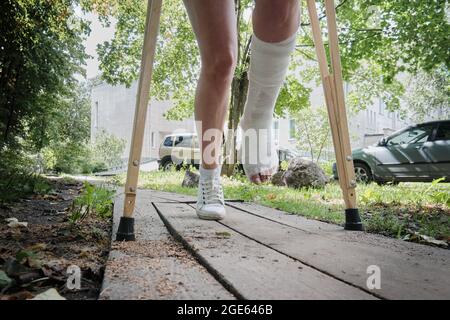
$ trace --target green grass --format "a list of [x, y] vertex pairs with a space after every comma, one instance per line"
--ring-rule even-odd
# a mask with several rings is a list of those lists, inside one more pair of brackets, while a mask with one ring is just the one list
[[[415, 232], [445, 241], [450, 242], [450, 209], [447, 204], [450, 194], [450, 184], [412, 183], [402, 183], [396, 186], [392, 185], [380, 186], [376, 184], [359, 185], [357, 189], [359, 208], [367, 231], [387, 235], [393, 237], [403, 238]], [[226, 199], [239, 199], [253, 202], [310, 218], [336, 224], [344, 224], [344, 205], [340, 188], [334, 181], [322, 189], [304, 189], [296, 190], [285, 187], [279, 187], [268, 184], [259, 186], [248, 183], [244, 177], [224, 177], [223, 182]], [[139, 187], [191, 195], [196, 195], [196, 188], [185, 188], [180, 186], [185, 172], [159, 172], [141, 173]], [[115, 178], [116, 182], [123, 185], [124, 175]]]

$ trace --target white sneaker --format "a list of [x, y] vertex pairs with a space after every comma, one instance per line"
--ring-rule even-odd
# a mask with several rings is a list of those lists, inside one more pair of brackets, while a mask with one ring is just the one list
[[211, 177], [205, 178], [200, 177], [199, 181], [197, 205], [196, 212], [200, 219], [211, 220], [220, 220], [225, 218], [226, 213], [225, 209], [225, 205], [222, 186], [220, 180], [220, 175], [215, 175]]

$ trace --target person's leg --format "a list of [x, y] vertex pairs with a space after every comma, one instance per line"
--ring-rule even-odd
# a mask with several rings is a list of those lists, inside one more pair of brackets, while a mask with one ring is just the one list
[[[247, 100], [240, 126], [244, 132], [250, 129], [256, 129], [258, 136], [258, 142], [252, 144], [253, 148], [252, 152], [245, 152], [242, 160], [244, 168], [249, 179], [256, 183], [267, 181], [278, 168], [278, 156], [272, 141], [272, 127], [274, 107], [288, 68], [291, 54], [295, 47], [295, 35], [299, 25], [299, 17], [300, 13], [299, 0], [257, 0], [252, 16], [254, 33], [252, 37], [251, 50], [251, 58], [249, 74], [249, 87]], [[258, 155], [257, 163], [251, 163], [249, 156], [256, 154]], [[261, 154], [267, 151], [269, 156]]]
[[201, 147], [202, 163], [200, 169], [199, 196], [197, 207], [197, 214], [203, 219], [220, 219], [224, 217], [225, 211], [223, 200], [223, 194], [220, 184], [220, 173], [219, 158], [231, 83], [234, 73], [237, 55], [237, 41], [236, 20], [233, 0], [184, 0], [185, 5], [195, 33], [199, 47], [201, 58], [201, 70], [196, 92], [195, 107], [195, 117], [197, 124], [197, 132]]
[[[236, 19], [233, 0], [212, 1], [208, 0], [184, 0], [185, 5], [198, 42], [201, 58], [201, 69], [196, 92], [195, 107], [195, 120], [201, 123], [201, 132], [197, 133], [202, 135], [209, 130], [218, 130], [220, 136], [214, 144], [216, 151], [211, 158], [211, 152], [202, 152], [202, 166], [207, 169], [213, 169], [218, 167], [219, 155], [229, 96], [231, 83], [234, 73], [237, 55], [237, 42]], [[211, 141], [202, 140], [202, 150], [212, 150]]]

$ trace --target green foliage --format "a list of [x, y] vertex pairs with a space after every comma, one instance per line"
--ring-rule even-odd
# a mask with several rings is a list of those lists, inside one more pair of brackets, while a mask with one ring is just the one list
[[[344, 75], [354, 86], [354, 92], [350, 98], [352, 106], [358, 110], [363, 109], [376, 98], [381, 97], [389, 110], [399, 109], [399, 98], [403, 93], [403, 87], [394, 77], [405, 70], [415, 75], [420, 69], [429, 72], [442, 65], [448, 70], [449, 61], [448, 36], [449, 26], [445, 14], [445, 1], [434, 0], [420, 1], [356, 0], [344, 0], [336, 4], [337, 8]], [[199, 68], [199, 59], [197, 46], [182, 1], [170, 0], [164, 2], [160, 36], [158, 43], [152, 95], [157, 98], [172, 98], [176, 107], [167, 113], [168, 118], [179, 119], [192, 115], [194, 89]], [[129, 85], [138, 77], [145, 17], [145, 0], [107, 1], [108, 5], [103, 1], [92, 0], [89, 7], [97, 9], [102, 15], [102, 19], [108, 24], [109, 18], [105, 13], [111, 14], [117, 21], [117, 27], [114, 39], [101, 45], [98, 50], [104, 79], [111, 83], [123, 83]], [[309, 105], [309, 96], [312, 90], [307, 86], [310, 80], [317, 80], [319, 74], [315, 62], [315, 54], [309, 26], [307, 10], [303, 10], [302, 27], [299, 32], [298, 45], [292, 68], [296, 70], [301, 66], [300, 80], [290, 75], [282, 89], [275, 112], [279, 116], [283, 116], [287, 112], [293, 114]], [[252, 1], [236, 1], [237, 6], [239, 35], [239, 57], [235, 78], [238, 82], [247, 73], [249, 57], [248, 44], [252, 30], [250, 22], [244, 12], [248, 13], [252, 5]], [[318, 4], [321, 20], [325, 24], [323, 4]], [[235, 99], [231, 99], [231, 108], [240, 108]]]
[[445, 177], [441, 177], [443, 178], [436, 179], [431, 183], [430, 187], [425, 190], [425, 194], [428, 194], [436, 203], [441, 204], [450, 208], [450, 192], [439, 190], [440, 189], [436, 190], [438, 188], [438, 184], [444, 181], [445, 181]]
[[422, 122], [426, 119], [430, 119], [430, 116], [434, 116], [436, 120], [443, 119], [450, 119], [450, 72], [443, 66], [441, 66], [430, 73], [420, 72], [409, 77], [405, 96], [404, 94], [405, 106], [399, 110], [404, 115], [408, 115], [409, 117], [417, 122]]
[[380, 66], [384, 81], [389, 84], [397, 74], [404, 71], [414, 74], [419, 70], [430, 71], [443, 64], [447, 69], [450, 65], [450, 49], [448, 45], [450, 38], [450, 27], [447, 16], [447, 10], [448, 2], [440, 0], [357, 0], [347, 1], [343, 0], [339, 5], [338, 14], [339, 25], [341, 26], [340, 39], [344, 69], [347, 76], [354, 70], [358, 70], [364, 60], [372, 61], [376, 65]]
[[287, 170], [289, 165], [288, 161], [284, 160], [283, 160], [280, 165], [280, 169], [281, 171], [285, 171]]
[[0, 37], [1, 48], [0, 53], [0, 123], [0, 149], [11, 145], [17, 148], [22, 138], [38, 151], [48, 144], [47, 127], [53, 123], [54, 118], [65, 99], [72, 91], [76, 82], [74, 77], [76, 73], [83, 74], [82, 66], [87, 56], [84, 52], [83, 42], [84, 36], [88, 31], [88, 26], [75, 16], [74, 9], [75, 0], [56, 0], [52, 1], [42, 0], [6, 0], [1, 3], [2, 13], [0, 19], [1, 32]]
[[112, 208], [114, 193], [114, 191], [104, 187], [94, 186], [85, 181], [83, 191], [80, 196], [76, 198], [72, 206], [71, 213], [69, 217], [69, 221], [73, 223], [81, 222], [85, 219], [90, 215], [95, 214], [100, 217], [105, 219], [112, 217]]
[[325, 174], [329, 177], [333, 175], [333, 165], [334, 161], [325, 161], [327, 162], [322, 162], [320, 163], [320, 167], [324, 170]]
[[351, 91], [347, 98], [348, 107], [352, 112], [356, 113], [378, 103], [378, 99], [381, 99], [387, 110], [392, 111], [400, 109], [400, 97], [403, 96], [404, 90], [404, 86], [399, 80], [393, 79], [391, 82], [387, 83], [383, 81], [383, 74], [380, 66], [376, 64], [372, 64], [368, 61], [361, 61], [366, 64], [354, 71], [349, 82], [351, 87]]
[[312, 89], [305, 86], [305, 84], [301, 83], [299, 79], [292, 75], [287, 77], [287, 78], [285, 83], [280, 92], [275, 109], [275, 114], [279, 117], [283, 117], [287, 114], [294, 115], [298, 113], [299, 111], [310, 107], [310, 96]]
[[317, 162], [322, 158], [331, 144], [331, 135], [327, 111], [324, 107], [314, 108], [310, 107], [301, 110], [292, 117], [296, 122], [296, 126], [295, 137], [297, 142], [297, 146], [299, 150], [308, 152], [310, 154], [312, 161]]
[[[182, 1], [176, 0], [166, 0], [164, 4], [164, 13], [161, 17], [160, 34], [157, 48], [151, 95], [158, 99], [166, 99], [170, 96], [177, 108], [177, 112], [168, 112], [173, 117], [178, 119], [180, 114], [190, 116], [193, 110], [193, 93], [199, 67], [199, 55], [197, 45]], [[124, 84], [129, 85], [138, 78], [142, 51], [147, 1], [139, 0], [130, 0], [128, 1], [110, 1], [111, 6], [109, 10], [113, 12], [113, 17], [117, 20], [115, 35], [112, 40], [99, 45], [98, 52], [101, 63], [102, 77], [108, 82], [114, 84]], [[108, 23], [111, 17], [103, 16], [104, 22]], [[99, 1], [91, 1], [95, 4]]]
[[1, 161], [0, 170], [0, 203], [5, 203], [13, 201], [19, 198], [28, 196], [32, 194], [42, 194], [47, 193], [52, 189], [46, 179], [41, 176], [34, 171], [32, 165], [33, 159], [28, 155], [21, 152], [13, 151], [7, 148], [0, 151], [0, 157]]
[[[95, 142], [90, 146], [91, 162], [94, 164], [103, 164], [107, 168], [119, 166], [123, 164], [121, 159], [126, 143], [124, 139], [118, 138], [111, 134], [110, 134], [103, 130], [95, 136]], [[94, 172], [96, 170], [91, 170]]]

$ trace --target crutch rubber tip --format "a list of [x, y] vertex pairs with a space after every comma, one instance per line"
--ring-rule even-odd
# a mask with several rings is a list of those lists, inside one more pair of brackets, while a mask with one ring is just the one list
[[358, 209], [347, 209], [346, 208], [345, 213], [346, 218], [344, 230], [355, 231], [364, 231], [364, 228], [362, 223], [360, 217]]
[[134, 227], [134, 218], [126, 217], [121, 217], [118, 229], [116, 236], [116, 241], [133, 241], [135, 240]]

